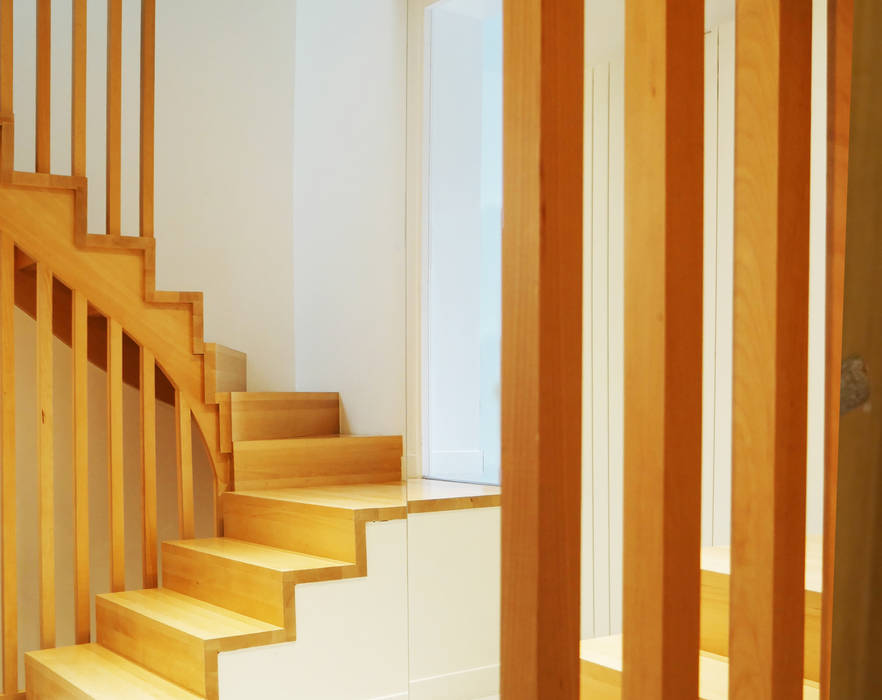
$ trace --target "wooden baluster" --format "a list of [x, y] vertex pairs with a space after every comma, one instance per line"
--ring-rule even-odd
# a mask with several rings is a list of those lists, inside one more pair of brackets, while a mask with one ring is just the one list
[[123, 409], [122, 380], [122, 331], [120, 326], [115, 320], [108, 318], [107, 363], [107, 377], [108, 397], [107, 406], [108, 428], [108, 477], [110, 521], [111, 565], [111, 591], [125, 591], [125, 579], [124, 496], [123, 432], [122, 413]]
[[141, 94], [140, 107], [141, 111], [140, 134], [140, 196], [139, 200], [140, 222], [140, 235], [152, 237], [154, 233], [154, 135], [155, 121], [154, 116], [155, 52], [155, 0], [142, 0], [141, 35]]
[[13, 148], [14, 144], [12, 120], [13, 114], [13, 0], [0, 0], [0, 119], [5, 122], [0, 128], [0, 171], [9, 171], [13, 169]]
[[829, 698], [833, 612], [834, 567], [838, 465], [840, 393], [842, 349], [845, 252], [852, 67], [854, 0], [831, 0], [828, 9], [828, 148], [827, 289], [826, 387], [824, 509], [823, 539], [822, 634], [821, 647], [820, 692], [822, 700]]
[[16, 465], [15, 430], [14, 296], [15, 250], [13, 241], [8, 234], [0, 233], [0, 451], [0, 499], [2, 503], [2, 516], [0, 538], [0, 564], [2, 568], [2, 602], [0, 606], [0, 616], [2, 623], [3, 658], [2, 663], [3, 691], [7, 694], [18, 692], [17, 566], [16, 557]]
[[155, 362], [153, 354], [142, 346], [140, 356], [141, 451], [143, 523], [142, 543], [143, 561], [143, 584], [145, 588], [157, 587], [157, 548], [156, 520], [157, 516], [156, 487], [156, 438], [155, 415]]
[[87, 31], [87, 9], [86, 0], [73, 0], [72, 10], [73, 14], [72, 23], [72, 88], [71, 111], [71, 173], [75, 176], [86, 176], [86, 83]]
[[191, 426], [191, 413], [186, 399], [180, 390], [175, 391], [176, 452], [178, 495], [179, 534], [182, 539], [194, 538], [194, 511]]
[[510, 699], [579, 697], [579, 612], [581, 481], [582, 251], [583, 27], [583, 0], [505, 0], [504, 5], [504, 233], [503, 237], [502, 408], [502, 575], [501, 696]]
[[806, 430], [808, 318], [810, 115], [812, 3], [789, 0], [738, 0], [737, 9], [736, 79], [733, 445], [733, 492], [730, 615], [730, 691], [733, 697], [761, 700], [802, 698], [805, 582]]
[[111, 235], [121, 235], [121, 90], [122, 0], [108, 0], [107, 11], [107, 86], [106, 147], [106, 234]]
[[40, 553], [39, 559], [40, 599], [40, 640], [41, 648], [55, 647], [55, 563], [53, 422], [53, 359], [52, 354], [53, 332], [52, 325], [53, 279], [51, 271], [39, 261], [36, 266], [37, 373], [37, 400], [36, 404], [38, 432], [37, 454], [38, 466], [38, 505]]
[[51, 0], [37, 0], [36, 17], [37, 34], [36, 45], [36, 173], [50, 173], [50, 149], [51, 127], [50, 123], [51, 89]]
[[72, 298], [73, 453], [74, 517], [74, 587], [75, 643], [88, 643], [90, 639], [91, 616], [90, 608], [89, 570], [88, 449], [88, 408], [87, 393], [88, 371], [87, 341], [88, 333], [88, 303], [82, 292], [73, 289]]

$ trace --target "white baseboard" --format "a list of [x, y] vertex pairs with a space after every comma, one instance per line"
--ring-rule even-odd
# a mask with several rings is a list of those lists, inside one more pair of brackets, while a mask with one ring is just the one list
[[499, 664], [489, 666], [479, 667], [437, 676], [411, 680], [409, 700], [475, 700], [479, 698], [485, 698], [499, 693]]

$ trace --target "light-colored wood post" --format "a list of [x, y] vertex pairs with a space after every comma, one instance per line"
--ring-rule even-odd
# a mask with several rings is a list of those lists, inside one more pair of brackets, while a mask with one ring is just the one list
[[18, 635], [17, 610], [16, 507], [15, 393], [14, 286], [15, 264], [15, 247], [12, 238], [7, 233], [0, 233], [0, 461], [0, 500], [2, 504], [2, 531], [0, 535], [0, 564], [2, 568], [2, 603], [0, 607], [0, 617], [2, 621], [2, 671], [4, 692], [8, 694], [18, 692]]
[[108, 396], [107, 405], [108, 431], [108, 456], [107, 460], [110, 518], [111, 570], [111, 590], [115, 592], [125, 590], [124, 486], [123, 442], [123, 426], [122, 417], [123, 405], [122, 382], [122, 329], [115, 320], [107, 318], [107, 378]]
[[122, 20], [122, 0], [107, 0], [107, 62], [106, 165], [106, 234], [111, 235], [120, 235], [121, 231], [121, 78]]
[[36, 415], [38, 430], [37, 450], [38, 472], [38, 500], [40, 552], [39, 556], [40, 616], [40, 639], [41, 649], [55, 647], [56, 632], [55, 625], [55, 537], [54, 514], [53, 376], [52, 329], [53, 313], [52, 309], [53, 279], [51, 271], [41, 262], [37, 262], [36, 271], [37, 370], [37, 390]]
[[143, 561], [143, 583], [146, 588], [153, 588], [157, 586], [157, 536], [156, 455], [155, 392], [155, 361], [153, 353], [142, 346], [140, 356], [141, 452], [143, 523], [142, 543]]
[[51, 127], [50, 123], [51, 101], [51, 0], [37, 0], [36, 11], [36, 144], [35, 152], [36, 156], [36, 173], [50, 173], [50, 143]]
[[504, 191], [502, 366], [502, 508], [501, 695], [509, 700], [548, 698], [575, 700], [579, 695], [581, 467], [583, 73], [584, 3], [580, 0], [506, 0], [504, 7]]
[[11, 171], [14, 165], [13, 160], [13, 150], [14, 146], [12, 121], [13, 117], [13, 0], [0, 0], [0, 119], [4, 122], [0, 127], [0, 171]]
[[704, 0], [633, 0], [626, 3], [625, 126], [625, 348], [623, 634], [623, 698], [630, 700], [697, 698], [698, 694], [700, 509], [701, 505], [701, 429], [703, 232]]
[[186, 399], [180, 390], [175, 391], [176, 448], [178, 508], [179, 520], [179, 534], [182, 539], [194, 538], [194, 507], [191, 420], [191, 412]]
[[740, 0], [737, 5], [736, 78], [734, 321], [732, 572], [730, 602], [730, 691], [734, 697], [783, 700], [803, 698], [808, 307], [811, 42], [812, 4], [801, 0]]
[[140, 161], [140, 196], [139, 201], [140, 223], [140, 235], [152, 237], [154, 233], [154, 134], [155, 122], [154, 113], [155, 101], [154, 97], [155, 71], [155, 0], [142, 0], [141, 37]]
[[72, 296], [73, 454], [74, 518], [74, 584], [75, 640], [78, 644], [90, 642], [91, 623], [89, 575], [89, 516], [88, 495], [89, 487], [88, 442], [88, 357], [87, 353], [88, 331], [88, 303], [82, 292], [73, 289]]
[[71, 128], [71, 175], [84, 177], [86, 173], [86, 69], [87, 47], [87, 0], [73, 0], [72, 11], [72, 51]]

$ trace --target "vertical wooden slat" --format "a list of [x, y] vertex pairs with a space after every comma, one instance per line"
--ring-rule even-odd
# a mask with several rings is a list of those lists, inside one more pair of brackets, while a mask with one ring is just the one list
[[36, 147], [36, 171], [42, 173], [50, 173], [50, 138], [51, 128], [50, 121], [51, 89], [51, 0], [37, 0], [36, 15]]
[[699, 600], [699, 553], [700, 549], [703, 214], [704, 0], [634, 0], [626, 3], [625, 98], [625, 362], [623, 668], [623, 696], [625, 700], [698, 697]]
[[175, 399], [176, 447], [178, 508], [179, 520], [179, 532], [181, 539], [194, 538], [194, 509], [191, 423], [191, 413], [186, 399], [180, 390], [176, 390]]
[[2, 516], [0, 536], [0, 564], [2, 568], [2, 602], [0, 608], [3, 647], [2, 670], [4, 693], [18, 692], [18, 646], [16, 536], [16, 464], [15, 431], [14, 292], [15, 257], [14, 242], [8, 234], [0, 233], [0, 461], [0, 499], [2, 503]]
[[506, 0], [504, 7], [504, 190], [502, 376], [502, 511], [501, 696], [510, 699], [579, 697], [579, 605], [581, 502], [581, 465], [583, 66], [584, 3], [580, 0]]
[[107, 406], [108, 428], [108, 456], [107, 460], [110, 518], [111, 570], [111, 591], [120, 591], [125, 589], [125, 578], [124, 497], [123, 430], [122, 416], [123, 406], [122, 383], [122, 331], [120, 326], [115, 320], [108, 318], [107, 367], [107, 379], [108, 395]]
[[74, 579], [75, 638], [77, 644], [89, 642], [91, 621], [90, 604], [89, 569], [88, 450], [88, 402], [87, 392], [88, 370], [87, 341], [88, 335], [88, 303], [81, 291], [73, 290], [72, 295], [72, 359], [73, 395], [73, 474], [74, 496]]
[[[11, 120], [13, 113], [13, 0], [0, 0], [0, 119]], [[0, 170], [9, 172], [13, 167], [13, 130], [11, 121], [6, 122], [0, 129]]]
[[828, 9], [828, 147], [826, 319], [826, 378], [823, 578], [822, 593], [820, 693], [822, 700], [830, 698], [831, 645], [832, 641], [834, 588], [836, 513], [838, 466], [840, 393], [842, 354], [844, 282], [848, 175], [848, 160], [851, 94], [854, 1], [850, 0], [831, 0]]
[[86, 0], [72, 0], [72, 75], [71, 122], [71, 171], [73, 176], [86, 176], [86, 88], [87, 28], [87, 5]]
[[106, 152], [106, 234], [111, 235], [120, 235], [121, 231], [121, 66], [122, 0], [108, 0], [107, 7], [107, 79]]
[[40, 617], [40, 639], [41, 649], [55, 647], [55, 554], [54, 501], [53, 409], [52, 306], [53, 279], [51, 271], [42, 263], [38, 262], [36, 266], [37, 373], [37, 400], [36, 404], [38, 433], [37, 451], [39, 539], [40, 545], [39, 563]]
[[140, 132], [140, 235], [152, 237], [154, 233], [154, 126], [155, 40], [155, 0], [142, 0], [141, 35], [141, 94], [140, 107], [141, 111]]
[[146, 588], [157, 587], [157, 547], [156, 520], [157, 516], [156, 485], [156, 437], [155, 414], [155, 356], [148, 350], [142, 347], [140, 357], [141, 455], [143, 521], [142, 543], [143, 559], [143, 583]]
[[730, 691], [734, 697], [785, 700], [803, 697], [803, 677], [808, 310], [811, 41], [812, 3], [795, 0], [740, 0], [737, 5], [736, 68], [735, 216], [732, 552], [730, 627]]

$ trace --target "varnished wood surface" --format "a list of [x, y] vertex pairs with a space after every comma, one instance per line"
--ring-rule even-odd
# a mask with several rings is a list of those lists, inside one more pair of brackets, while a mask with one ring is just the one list
[[228, 394], [235, 391], [247, 391], [247, 358], [246, 354], [216, 343], [205, 343], [205, 399], [207, 403], [217, 402], [219, 394]]
[[61, 697], [89, 700], [116, 700], [123, 698], [130, 700], [196, 700], [198, 696], [175, 685], [135, 663], [96, 644], [86, 644], [26, 654], [25, 661], [29, 697], [33, 700], [56, 700]]
[[121, 232], [121, 163], [122, 63], [122, 0], [107, 0], [106, 118], [106, 235], [119, 236]]
[[[622, 635], [582, 640], [580, 652], [581, 696], [582, 700], [619, 700], [623, 697], [622, 688]], [[702, 652], [699, 657], [699, 683], [697, 697], [701, 700], [729, 700], [729, 670], [726, 658], [715, 654]], [[805, 680], [802, 685], [801, 697], [805, 700], [817, 700], [819, 696], [817, 683]]]
[[146, 589], [157, 586], [157, 475], [156, 450], [155, 359], [152, 352], [145, 348], [140, 349], [140, 416], [141, 462], [142, 532], [142, 556], [143, 584]]
[[35, 170], [39, 173], [49, 173], [51, 165], [50, 160], [50, 148], [51, 126], [50, 122], [51, 102], [51, 0], [36, 0], [36, 70], [35, 141]]
[[36, 396], [37, 454], [37, 473], [39, 537], [40, 643], [42, 648], [54, 647], [56, 637], [55, 560], [54, 463], [54, 425], [52, 327], [52, 272], [44, 265], [38, 262], [36, 272], [37, 318], [37, 377]]
[[244, 392], [234, 391], [230, 394], [231, 409], [232, 441], [263, 440], [340, 434], [340, 410], [339, 393], [281, 392]]
[[12, 239], [7, 233], [0, 232], [0, 499], [2, 506], [0, 526], [0, 562], [2, 566], [2, 600], [0, 604], [0, 620], [2, 624], [2, 671], [4, 692], [9, 693], [18, 691], [18, 631], [17, 608], [16, 480], [15, 418], [15, 350], [14, 327], [14, 246]]
[[155, 26], [156, 0], [141, 0], [140, 107], [139, 210], [140, 235], [150, 237], [154, 236], [154, 173], [155, 109]]
[[[237, 491], [276, 488], [284, 488], [330, 484], [361, 483], [381, 483], [401, 480], [402, 440], [400, 436], [335, 436], [327, 437], [243, 441], [233, 443], [235, 487]], [[235, 427], [236, 422], [235, 413], [232, 420]]]
[[181, 538], [192, 538], [194, 533], [193, 466], [192, 455], [191, 412], [186, 399], [181, 392], [176, 392], [175, 408], [177, 481], [179, 534]]
[[91, 624], [89, 538], [89, 498], [88, 423], [88, 354], [87, 350], [88, 334], [88, 302], [80, 292], [74, 291], [72, 295], [72, 321], [73, 463], [74, 507], [74, 580], [75, 639], [78, 644], [90, 642]]
[[501, 505], [501, 489], [497, 486], [452, 482], [419, 478], [407, 480], [408, 513], [424, 513], [487, 507], [495, 507]]
[[501, 695], [509, 700], [552, 698], [572, 700], [578, 696], [579, 589], [581, 505], [582, 228], [584, 3], [580, 0], [507, 0], [503, 5], [503, 172], [501, 434], [502, 454]]
[[736, 79], [733, 407], [732, 554], [730, 629], [730, 684], [733, 696], [762, 700], [794, 700], [802, 695], [803, 672], [806, 467], [806, 419], [809, 269], [809, 217], [812, 9], [809, 3], [787, 0], [742, 0], [737, 4]]
[[72, 0], [72, 53], [71, 64], [72, 68], [71, 79], [71, 172], [73, 176], [85, 177], [86, 173], [86, 76], [87, 36], [87, 0]]
[[861, 356], [869, 368], [871, 400], [866, 407], [842, 415], [839, 425], [837, 495], [835, 539], [835, 579], [831, 645], [830, 699], [873, 698], [882, 686], [879, 632], [882, 627], [882, 601], [878, 593], [882, 587], [882, 462], [879, 448], [882, 440], [882, 372], [878, 369], [882, 363], [882, 287], [879, 283], [879, 271], [882, 267], [882, 201], [879, 184], [882, 180], [882, 43], [878, 38], [882, 22], [882, 4], [873, 0], [854, 0], [851, 99], [849, 134], [842, 357]]
[[828, 60], [827, 206], [826, 317], [826, 363], [824, 514], [824, 577], [822, 610], [820, 688], [822, 700], [830, 698], [830, 674], [834, 588], [836, 512], [838, 476], [839, 421], [842, 354], [844, 275], [846, 239], [849, 132], [851, 104], [851, 84], [854, 0], [828, 0]]
[[701, 502], [701, 427], [703, 207], [704, 1], [649, 0], [626, 3], [625, 64], [625, 223], [625, 343], [623, 628], [625, 641], [623, 695], [628, 700], [652, 700], [698, 696], [700, 506]]
[[110, 555], [111, 559], [110, 572], [112, 591], [120, 591], [125, 589], [125, 537], [124, 532], [125, 516], [123, 443], [122, 344], [122, 330], [118, 322], [108, 318], [107, 369], [107, 455]]

